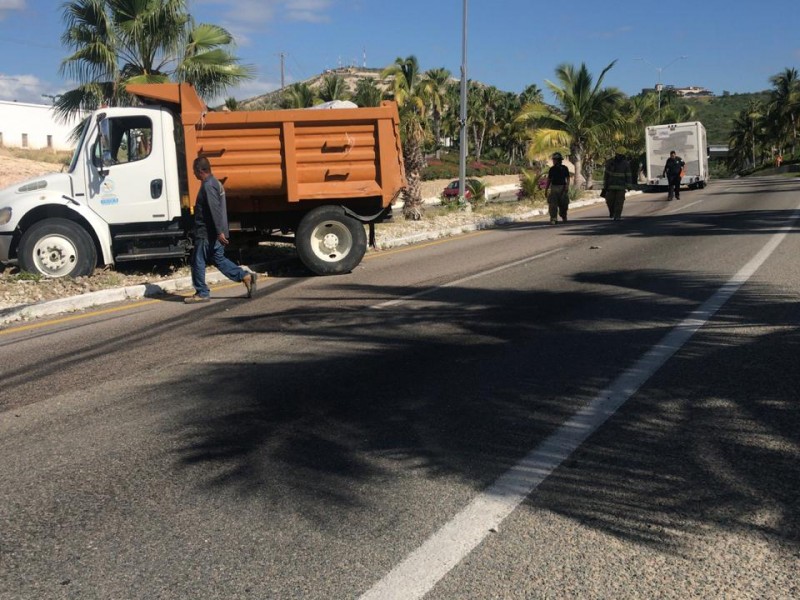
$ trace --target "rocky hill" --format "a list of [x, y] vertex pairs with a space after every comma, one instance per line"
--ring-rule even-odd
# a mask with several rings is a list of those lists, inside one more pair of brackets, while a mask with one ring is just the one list
[[[380, 89], [385, 90], [389, 84], [389, 80], [380, 78], [382, 69], [375, 69], [351, 67], [344, 67], [335, 69], [331, 69], [300, 82], [306, 84], [313, 90], [318, 89], [324, 77], [332, 74], [343, 78], [348, 89], [351, 93], [355, 91], [358, 80], [366, 78], [374, 79]], [[240, 101], [241, 109], [246, 110], [258, 110], [277, 107], [283, 90], [279, 89], [259, 96]]]

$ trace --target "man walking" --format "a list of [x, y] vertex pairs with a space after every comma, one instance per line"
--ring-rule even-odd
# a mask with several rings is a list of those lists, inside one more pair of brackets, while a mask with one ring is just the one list
[[629, 161], [625, 158], [626, 150], [624, 147], [618, 147], [615, 151], [615, 156], [606, 162], [605, 167], [602, 192], [601, 195], [605, 198], [609, 213], [609, 217], [616, 221], [620, 221], [625, 199], [626, 192], [632, 188], [632, 176]]
[[677, 155], [675, 151], [671, 151], [669, 157], [666, 162], [662, 176], [666, 177], [668, 181], [668, 195], [667, 200], [670, 201], [674, 198], [680, 200], [680, 188], [683, 171], [685, 164], [683, 160]]
[[186, 303], [209, 302], [210, 292], [205, 279], [206, 264], [210, 263], [216, 266], [227, 278], [244, 284], [247, 292], [247, 297], [251, 298], [256, 289], [256, 273], [248, 272], [225, 257], [223, 248], [229, 244], [229, 234], [225, 191], [222, 185], [212, 173], [210, 163], [206, 157], [198, 157], [193, 164], [194, 176], [202, 182], [197, 197], [194, 210], [194, 248], [191, 259], [192, 282], [196, 292], [193, 296], [185, 298]]
[[557, 152], [552, 155], [553, 165], [549, 170], [545, 191], [548, 201], [550, 221], [552, 225], [556, 225], [558, 215], [560, 215], [563, 222], [567, 222], [567, 214], [569, 202], [569, 180], [570, 174], [568, 168], [562, 164], [563, 156]]

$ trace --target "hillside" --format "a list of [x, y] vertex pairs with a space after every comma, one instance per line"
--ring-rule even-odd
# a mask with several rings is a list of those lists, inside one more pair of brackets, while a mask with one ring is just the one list
[[[326, 71], [298, 83], [305, 83], [313, 90], [319, 88], [323, 78], [327, 75], [336, 75], [343, 78], [350, 93], [355, 92], [357, 83], [361, 79], [370, 78], [375, 80], [379, 88], [384, 89], [388, 87], [388, 83], [380, 78], [381, 69], [374, 69], [350, 67], [344, 67]], [[273, 108], [277, 107], [283, 91], [279, 89], [268, 93], [240, 101], [242, 110], [257, 110]]]
[[764, 92], [733, 94], [707, 98], [683, 99], [674, 100], [677, 104], [685, 104], [692, 107], [696, 112], [697, 120], [703, 123], [707, 131], [709, 144], [727, 144], [733, 121], [738, 113], [747, 107], [748, 103], [752, 101], [765, 101], [769, 96], [769, 92]]

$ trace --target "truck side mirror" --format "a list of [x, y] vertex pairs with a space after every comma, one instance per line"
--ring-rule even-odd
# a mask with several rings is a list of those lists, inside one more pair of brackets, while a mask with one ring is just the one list
[[97, 146], [95, 146], [96, 150], [92, 152], [92, 163], [94, 167], [98, 170], [98, 174], [102, 177], [106, 177], [109, 173], [108, 169], [104, 168], [103, 159], [97, 151]]
[[115, 164], [111, 152], [111, 125], [109, 121], [106, 117], [106, 113], [101, 113], [97, 115], [97, 120], [99, 132], [99, 137], [98, 142], [100, 151], [93, 154], [93, 164], [98, 169], [101, 176], [109, 175], [106, 167]]

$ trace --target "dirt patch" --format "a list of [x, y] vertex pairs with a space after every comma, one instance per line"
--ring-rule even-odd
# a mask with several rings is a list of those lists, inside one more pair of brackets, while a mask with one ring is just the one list
[[0, 154], [0, 189], [7, 187], [12, 185], [38, 176], [61, 171], [62, 166], [58, 164], [45, 162], [34, 161]]

